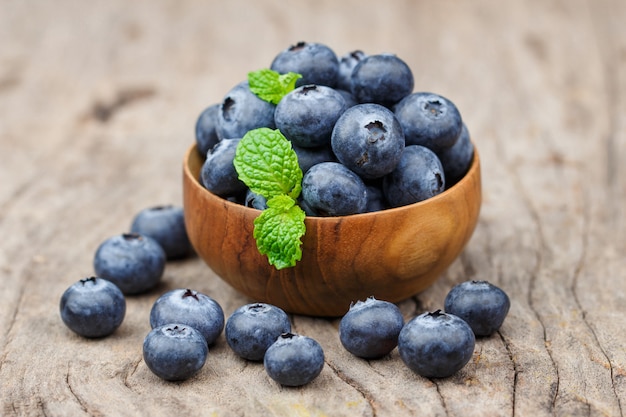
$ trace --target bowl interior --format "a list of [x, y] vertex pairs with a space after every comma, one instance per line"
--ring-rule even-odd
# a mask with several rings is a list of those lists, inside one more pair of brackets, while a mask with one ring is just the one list
[[305, 218], [306, 232], [302, 240], [302, 258], [295, 267], [277, 270], [258, 251], [253, 235], [253, 222], [261, 211], [228, 201], [206, 190], [199, 181], [203, 159], [194, 145], [187, 151], [184, 161], [183, 185], [185, 220], [190, 240], [199, 255], [218, 276], [255, 301], [271, 303], [291, 313], [319, 316], [340, 316], [348, 310], [351, 303], [371, 296], [393, 302], [397, 302], [419, 293], [431, 285], [456, 258], [468, 242], [476, 226], [481, 204], [480, 160], [476, 150], [470, 169], [463, 179], [444, 192], [430, 199], [410, 205], [377, 212], [339, 217], [309, 217]]

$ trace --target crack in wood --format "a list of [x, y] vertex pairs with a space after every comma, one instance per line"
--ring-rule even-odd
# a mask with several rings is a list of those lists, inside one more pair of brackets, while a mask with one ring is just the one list
[[342, 371], [328, 360], [324, 360], [326, 364], [339, 379], [354, 389], [367, 401], [369, 406], [372, 411], [372, 417], [377, 417], [378, 413], [377, 412], [378, 406], [376, 401], [373, 397], [372, 394], [367, 391], [359, 384], [353, 379], [349, 377]]
[[75, 392], [71, 382], [70, 383], [70, 378], [71, 362], [68, 361], [67, 366], [67, 368], [65, 380], [66, 386], [67, 386], [69, 391], [75, 399], [76, 401], [79, 405], [83, 412], [88, 415], [92, 415], [89, 410], [89, 409], [86, 404], [80, 396]]
[[100, 122], [105, 123], [109, 121], [120, 109], [136, 101], [148, 98], [154, 95], [156, 91], [152, 88], [138, 87], [119, 90], [113, 100], [107, 103], [105, 103], [98, 101], [94, 103], [90, 112], [89, 113], [90, 116]]
[[519, 372], [519, 366], [515, 360], [510, 344], [501, 332], [500, 330], [495, 333], [497, 333], [504, 346], [507, 353], [512, 364], [514, 373], [512, 384], [513, 393], [512, 394], [512, 402], [511, 406], [512, 410], [511, 416], [515, 416], [516, 412], [516, 398]]

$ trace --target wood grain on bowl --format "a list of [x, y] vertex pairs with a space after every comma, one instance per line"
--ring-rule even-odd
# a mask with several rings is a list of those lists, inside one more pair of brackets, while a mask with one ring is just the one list
[[186, 227], [192, 244], [200, 256], [215, 273], [235, 288], [252, 299], [276, 305], [291, 313], [318, 316], [340, 316], [348, 310], [351, 302], [371, 296], [393, 302], [400, 301], [418, 293], [430, 286], [457, 257], [470, 239], [478, 219], [481, 202], [480, 162], [477, 150], [470, 170], [463, 179], [446, 191], [425, 201], [402, 207], [369, 213], [339, 217], [307, 217], [305, 221], [307, 231], [303, 239], [302, 258], [295, 267], [277, 271], [258, 250], [253, 235], [253, 222], [261, 211], [230, 202], [206, 190], [199, 182], [199, 174], [203, 161], [194, 144], [187, 152], [184, 161], [183, 189]]

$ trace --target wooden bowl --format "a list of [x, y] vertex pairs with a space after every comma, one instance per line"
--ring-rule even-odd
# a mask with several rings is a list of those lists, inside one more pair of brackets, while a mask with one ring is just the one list
[[444, 192], [425, 201], [402, 207], [370, 213], [338, 217], [309, 217], [305, 218], [306, 232], [303, 238], [302, 258], [295, 267], [278, 271], [269, 264], [267, 258], [259, 253], [253, 235], [253, 221], [261, 211], [230, 202], [209, 192], [199, 181], [203, 161], [194, 144], [187, 152], [184, 159], [183, 189], [185, 221], [191, 243], [199, 255], [218, 276], [254, 301], [273, 304], [291, 313], [315, 316], [341, 317], [349, 308], [351, 303], [372, 296], [386, 301], [397, 302], [415, 295], [430, 286], [458, 256], [469, 240], [477, 223], [481, 202], [481, 179], [479, 158], [476, 150], [470, 170], [462, 180]]

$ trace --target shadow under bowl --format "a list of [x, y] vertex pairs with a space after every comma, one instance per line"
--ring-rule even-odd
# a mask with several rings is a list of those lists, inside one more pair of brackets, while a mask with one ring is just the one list
[[370, 296], [392, 302], [398, 302], [417, 294], [432, 285], [459, 255], [469, 240], [477, 223], [482, 199], [480, 163], [476, 147], [470, 170], [460, 181], [442, 193], [427, 200], [406, 206], [376, 212], [337, 217], [309, 217], [305, 218], [306, 232], [302, 239], [302, 259], [292, 268], [276, 270], [258, 250], [253, 235], [253, 221], [262, 212], [226, 200], [208, 191], [199, 181], [203, 160], [194, 145], [185, 154], [183, 168], [183, 191], [185, 222], [190, 240], [197, 253], [218, 276], [254, 301], [273, 304], [290, 313], [314, 316], [338, 317], [346, 313], [352, 303]]

